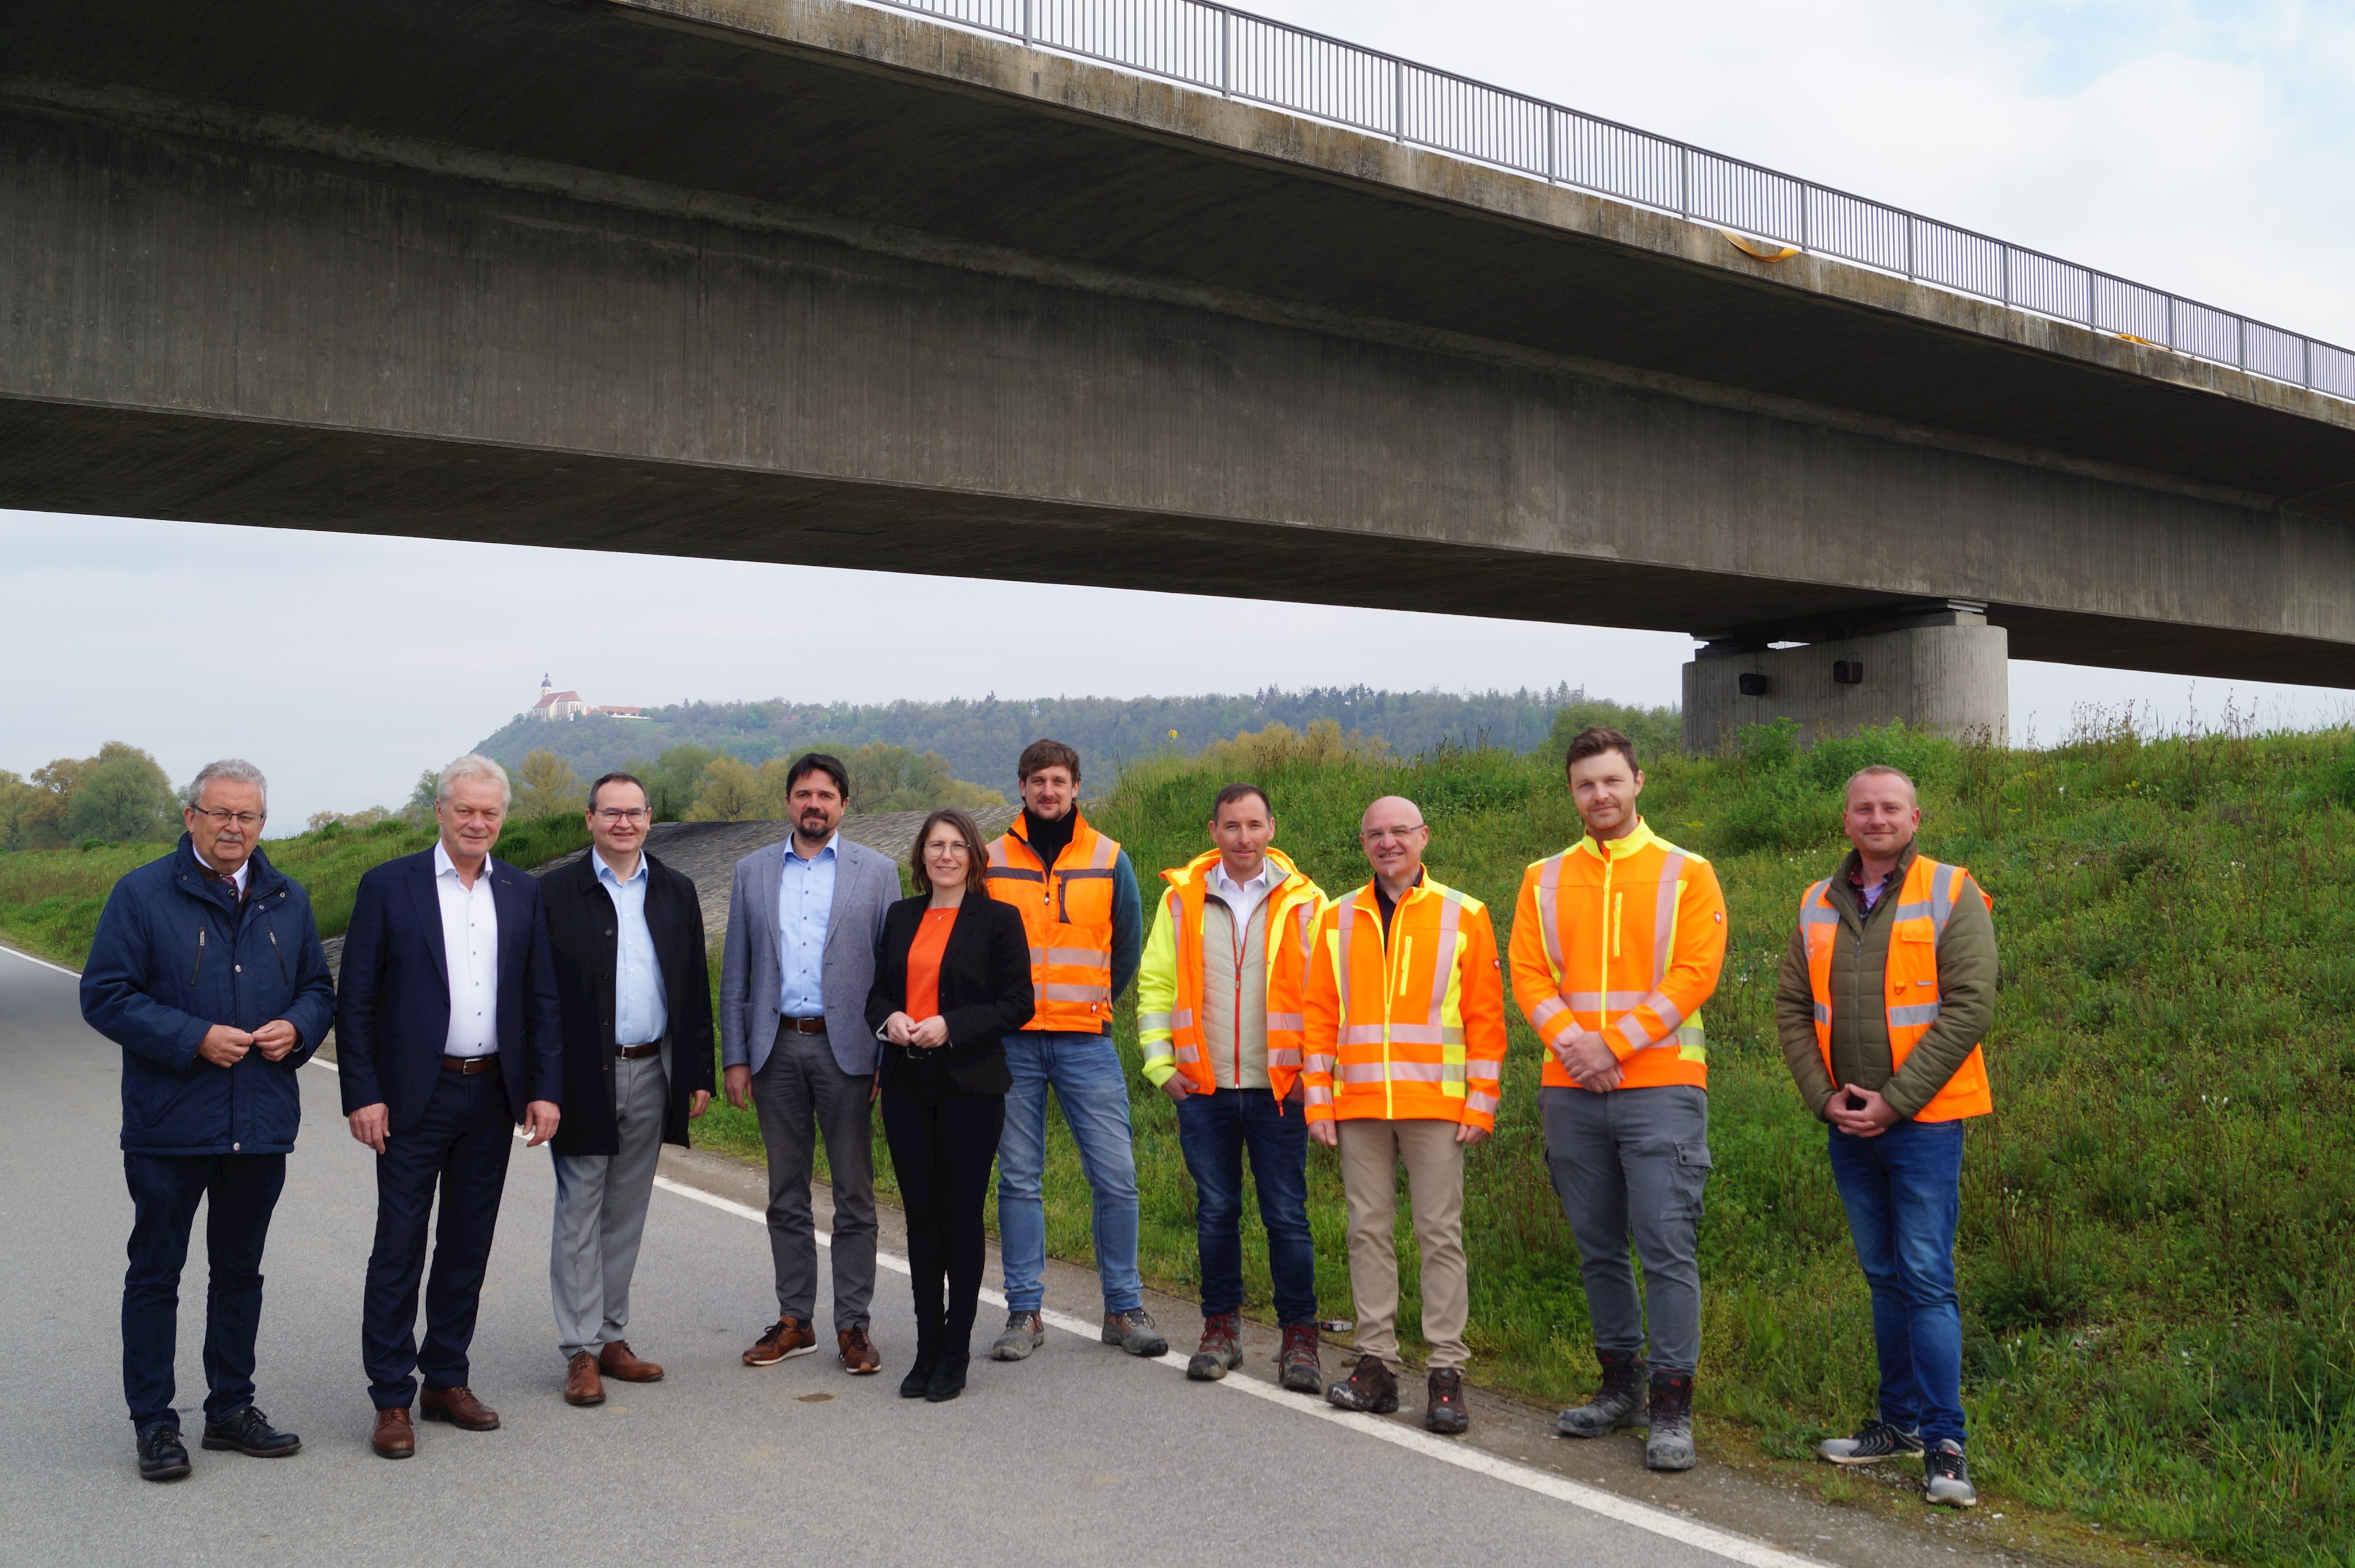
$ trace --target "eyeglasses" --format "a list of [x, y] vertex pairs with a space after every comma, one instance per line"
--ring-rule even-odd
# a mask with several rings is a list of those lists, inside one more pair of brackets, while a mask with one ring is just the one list
[[1376, 828], [1361, 829], [1360, 837], [1362, 841], [1369, 844], [1376, 844], [1387, 841], [1404, 843], [1410, 840], [1414, 834], [1424, 831], [1426, 825], [1419, 824], [1410, 827], [1401, 828]]
[[601, 808], [593, 814], [608, 827], [627, 823], [644, 822], [651, 815], [645, 808]]
[[266, 814], [248, 811], [231, 811], [216, 808], [192, 807], [197, 814], [213, 819], [216, 823], [226, 826], [233, 823], [240, 827], [251, 827], [265, 820]]

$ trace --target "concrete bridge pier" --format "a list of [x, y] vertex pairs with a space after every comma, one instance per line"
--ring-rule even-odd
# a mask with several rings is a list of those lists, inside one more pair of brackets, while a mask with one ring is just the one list
[[1985, 604], [1953, 601], [1906, 606], [1883, 620], [1836, 630], [1791, 647], [1769, 645], [1790, 638], [1751, 635], [1708, 641], [1683, 670], [1683, 733], [1687, 750], [1708, 755], [1736, 744], [1743, 727], [1787, 716], [1796, 721], [1803, 743], [1898, 721], [1957, 739], [2008, 740], [2008, 632], [1987, 623]]

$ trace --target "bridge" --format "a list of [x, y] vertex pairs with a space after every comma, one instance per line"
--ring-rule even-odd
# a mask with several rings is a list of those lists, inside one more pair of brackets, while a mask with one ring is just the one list
[[1902, 716], [1955, 732], [2002, 726], [2006, 657], [2355, 688], [2355, 411], [2328, 345], [2220, 362], [2105, 322], [2097, 279], [2082, 323], [1704, 221], [1424, 144], [1398, 124], [1346, 123], [879, 7], [817, 0], [17, 1], [0, 24], [0, 506], [1091, 584], [1682, 631], [1707, 643], [1685, 675], [1689, 739], [1779, 713], [1833, 726]]

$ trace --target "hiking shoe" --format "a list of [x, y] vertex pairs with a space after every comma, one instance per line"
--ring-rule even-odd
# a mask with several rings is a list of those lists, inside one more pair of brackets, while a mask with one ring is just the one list
[[1465, 1397], [1461, 1372], [1456, 1368], [1431, 1370], [1427, 1378], [1426, 1409], [1423, 1424], [1431, 1432], [1444, 1435], [1459, 1435], [1469, 1429], [1468, 1409]]
[[179, 1429], [175, 1425], [156, 1424], [136, 1433], [136, 1449], [139, 1472], [144, 1478], [155, 1481], [167, 1481], [184, 1477], [190, 1473], [191, 1466]]
[[1341, 1409], [1377, 1414], [1391, 1414], [1399, 1409], [1398, 1388], [1395, 1377], [1378, 1356], [1362, 1354], [1346, 1380], [1333, 1383], [1325, 1391], [1328, 1403]]
[[1817, 1445], [1818, 1456], [1836, 1465], [1855, 1466], [1873, 1464], [1893, 1457], [1921, 1455], [1923, 1449], [1917, 1435], [1901, 1430], [1878, 1419], [1868, 1420], [1852, 1438], [1829, 1438]]
[[200, 1441], [203, 1448], [213, 1451], [232, 1451], [257, 1457], [291, 1456], [301, 1449], [301, 1441], [295, 1434], [275, 1430], [258, 1408], [249, 1405], [218, 1421], [207, 1420]]
[[1009, 1311], [1004, 1332], [993, 1342], [990, 1354], [995, 1360], [1014, 1361], [1025, 1359], [1045, 1340], [1041, 1314], [1036, 1309]]
[[1923, 1455], [1924, 1469], [1923, 1500], [1928, 1504], [1966, 1508], [1977, 1507], [1978, 1498], [1969, 1477], [1963, 1445], [1948, 1438], [1928, 1446]]
[[742, 1352], [742, 1364], [752, 1367], [764, 1367], [776, 1364], [786, 1359], [811, 1353], [816, 1349], [816, 1337], [813, 1326], [806, 1320], [790, 1317], [782, 1317], [765, 1330], [751, 1348]]
[[1238, 1342], [1239, 1313], [1229, 1312], [1205, 1316], [1203, 1334], [1198, 1349], [1188, 1363], [1187, 1377], [1193, 1381], [1218, 1381], [1241, 1363], [1241, 1356]]
[[1562, 1410], [1557, 1417], [1557, 1432], [1561, 1435], [1582, 1438], [1599, 1436], [1641, 1423], [1637, 1413], [1645, 1405], [1645, 1364], [1639, 1352], [1599, 1349], [1596, 1353], [1602, 1371], [1602, 1385], [1585, 1404]]
[[1319, 1327], [1315, 1321], [1285, 1326], [1278, 1356], [1281, 1386], [1290, 1391], [1312, 1394], [1324, 1392], [1319, 1350]]
[[1158, 1330], [1148, 1312], [1141, 1307], [1123, 1312], [1108, 1312], [1104, 1315], [1102, 1338], [1104, 1344], [1118, 1346], [1131, 1355], [1148, 1358], [1158, 1357], [1168, 1352], [1167, 1340]]
[[1690, 1423], [1693, 1374], [1656, 1370], [1651, 1372], [1647, 1417], [1649, 1426], [1645, 1456], [1646, 1468], [1663, 1471], [1679, 1471], [1692, 1468], [1697, 1459]]

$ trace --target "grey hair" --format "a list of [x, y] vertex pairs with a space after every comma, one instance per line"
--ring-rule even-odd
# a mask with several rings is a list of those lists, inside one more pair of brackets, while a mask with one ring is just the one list
[[256, 766], [241, 759], [223, 759], [208, 763], [196, 773], [185, 790], [185, 805], [193, 809], [200, 805], [205, 788], [209, 783], [218, 780], [251, 784], [262, 793], [265, 816], [267, 808], [267, 784], [263, 774]]
[[496, 783], [503, 792], [503, 811], [512, 806], [513, 792], [507, 773], [497, 763], [478, 753], [469, 753], [453, 761], [443, 769], [438, 780], [434, 797], [437, 805], [449, 798], [455, 783], [465, 780], [479, 780]]
[[1893, 777], [1905, 784], [1911, 796], [1918, 803], [1918, 789], [1910, 776], [1896, 767], [1885, 764], [1872, 764], [1860, 769], [1849, 777], [1844, 789], [1844, 795], [1852, 791], [1856, 784], [1866, 778], [1877, 776]]

